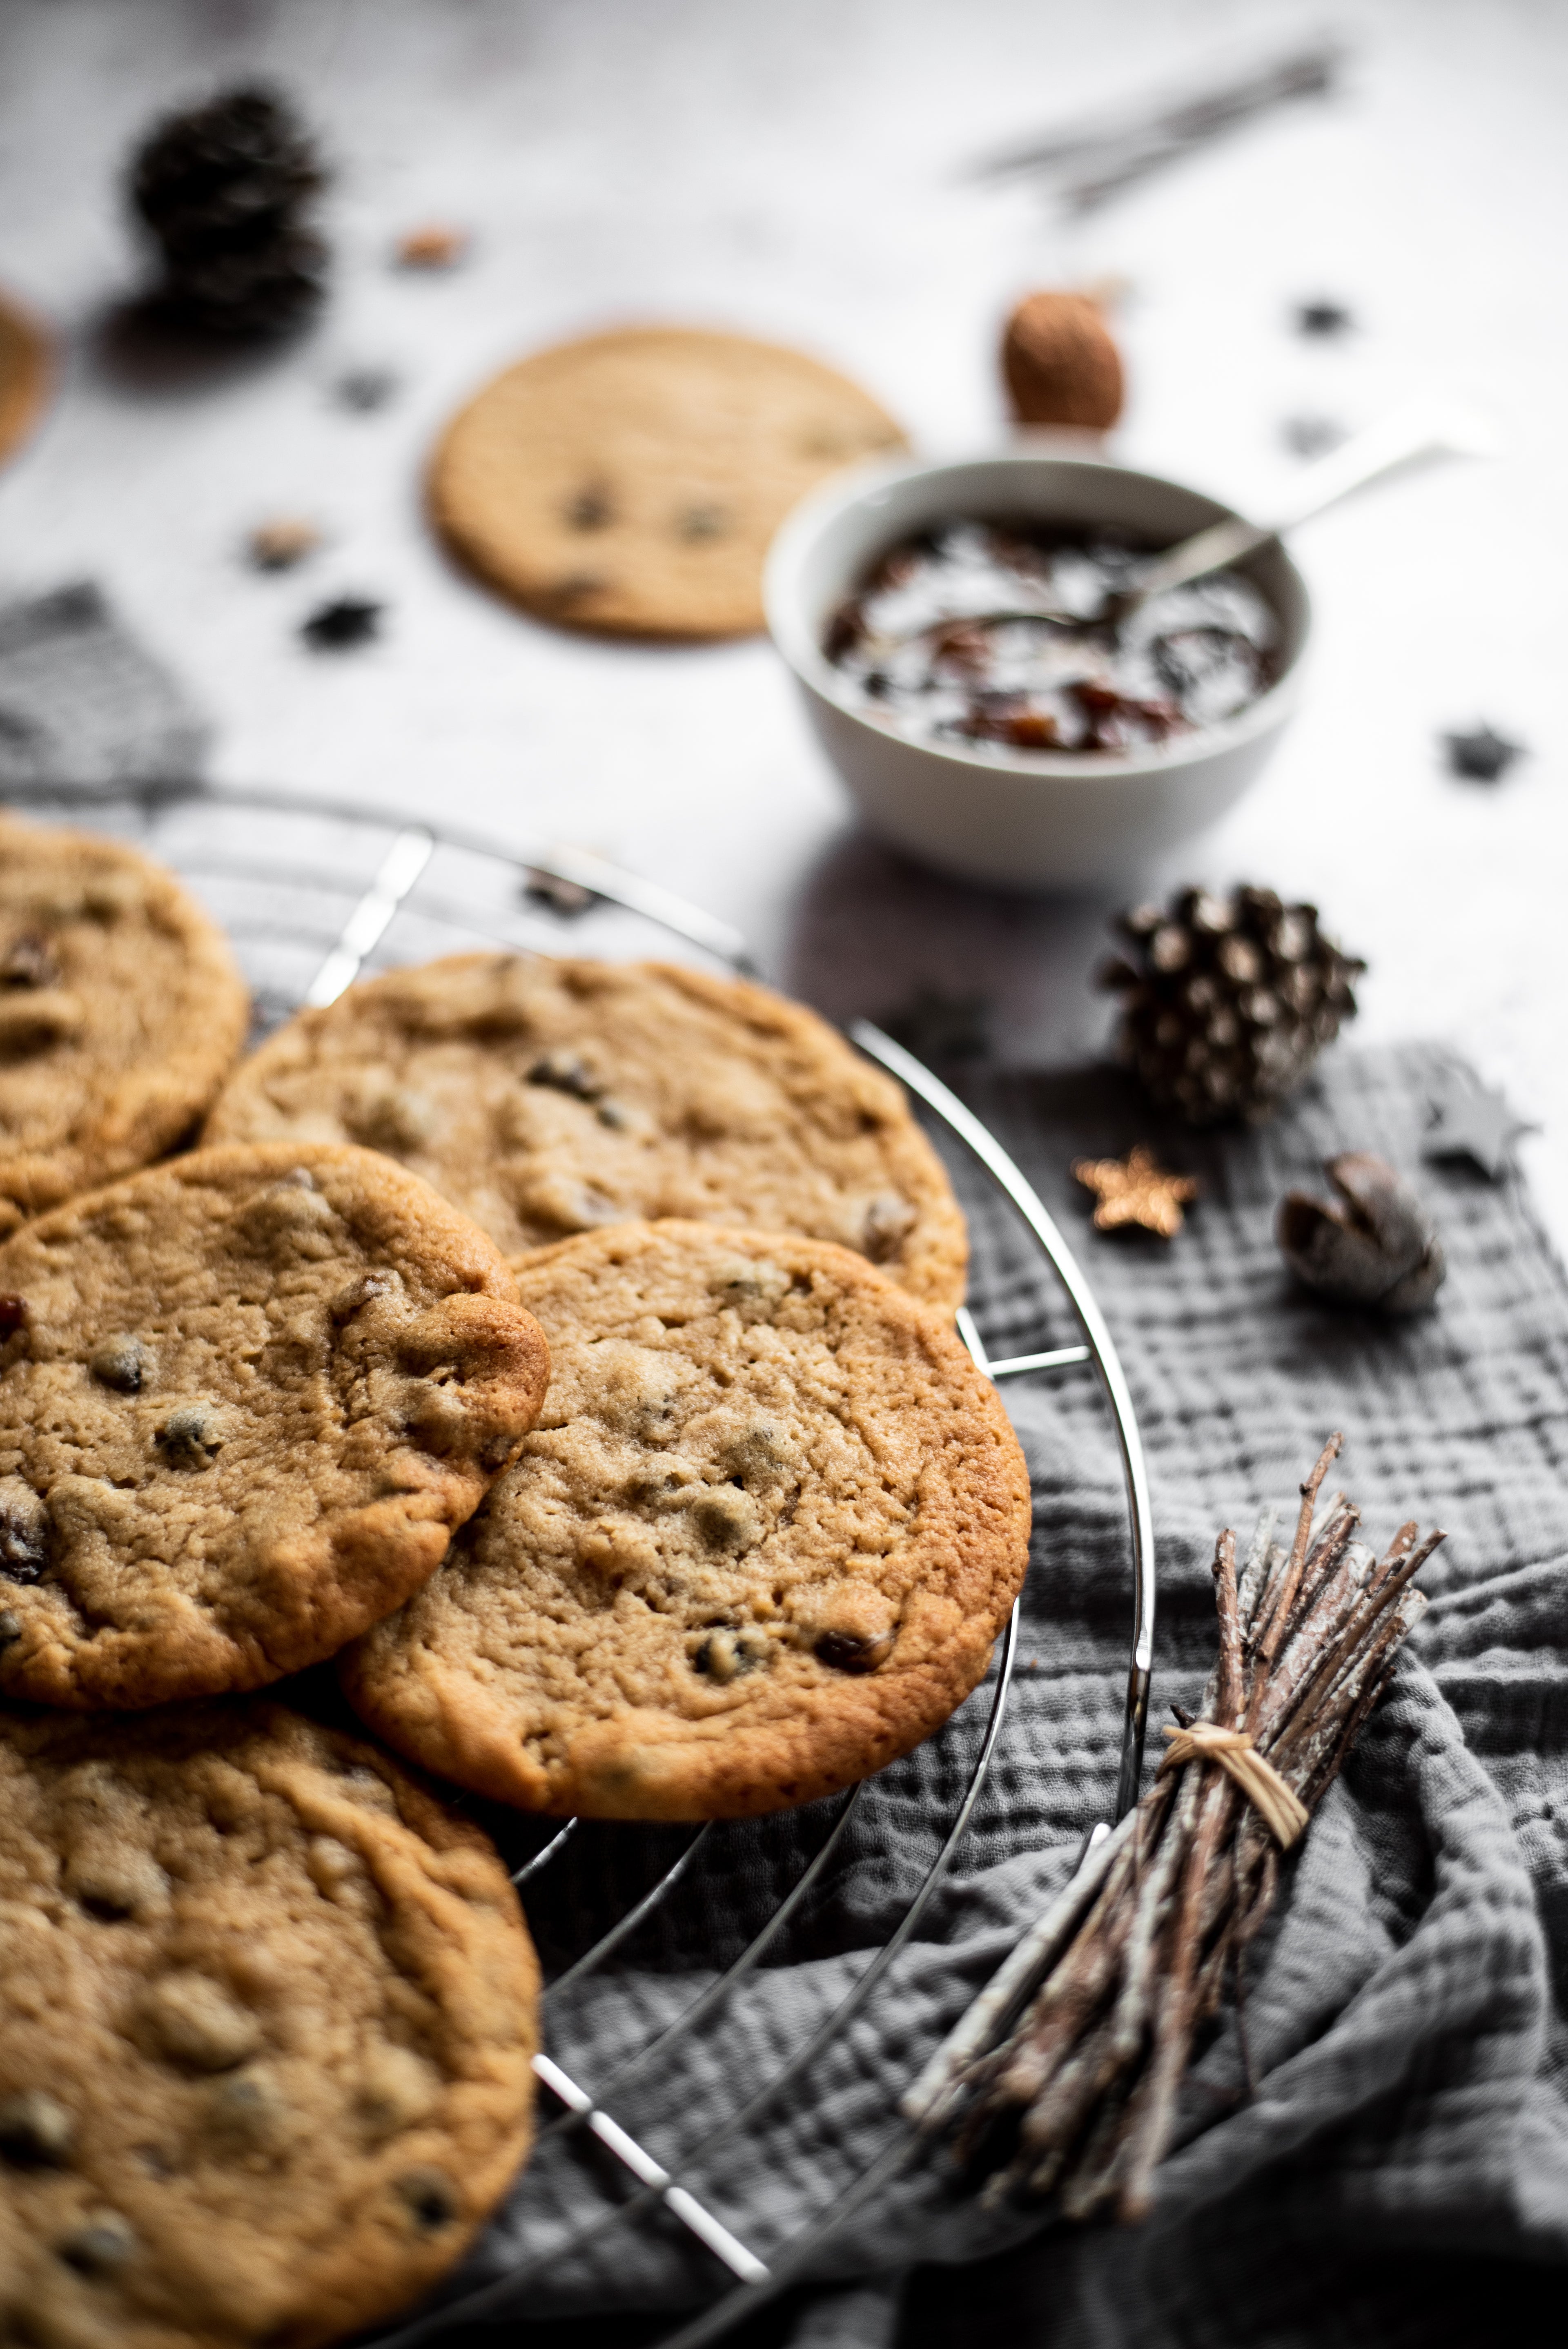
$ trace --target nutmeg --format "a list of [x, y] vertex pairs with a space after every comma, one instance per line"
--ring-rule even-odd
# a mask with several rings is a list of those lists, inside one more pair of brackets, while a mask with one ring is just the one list
[[1022, 423], [1106, 430], [1117, 421], [1123, 405], [1124, 386], [1121, 358], [1097, 302], [1083, 293], [1040, 291], [1024, 297], [1009, 316], [1002, 345], [1002, 367], [1015, 416]]

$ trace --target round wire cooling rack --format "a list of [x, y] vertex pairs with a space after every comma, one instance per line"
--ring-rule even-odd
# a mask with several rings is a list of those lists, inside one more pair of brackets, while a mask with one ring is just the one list
[[[424, 959], [477, 941], [522, 951], [559, 952], [562, 917], [590, 915], [595, 952], [634, 951], [650, 923], [740, 974], [755, 974], [744, 940], [734, 928], [661, 888], [577, 848], [518, 849], [385, 812], [258, 790], [200, 792], [35, 784], [8, 796], [133, 840], [189, 878], [228, 931], [253, 985], [260, 1032], [301, 1007], [330, 1004], [367, 966]], [[819, 1848], [751, 1941], [691, 2002], [591, 2089], [542, 2052], [534, 2071], [556, 2110], [540, 2135], [583, 2131], [624, 2174], [622, 2199], [606, 2194], [602, 2213], [496, 2281], [377, 2334], [372, 2349], [423, 2349], [451, 2324], [503, 2315], [518, 2288], [608, 2229], [668, 2215], [711, 2256], [721, 2286], [709, 2308], [666, 2336], [660, 2349], [701, 2349], [800, 2276], [829, 2240], [889, 2184], [922, 2143], [917, 2122], [906, 2118], [851, 2185], [764, 2261], [684, 2178], [679, 2165], [711, 2172], [713, 2155], [808, 2084], [818, 2061], [872, 2002], [930, 1906], [970, 1823], [999, 1738], [1019, 1638], [1016, 1606], [987, 1680], [968, 1703], [990, 1702], [968, 1773], [935, 1853], [892, 1933], [816, 2028], [672, 2169], [614, 2118], [610, 2101], [665, 2072], [670, 2107], [679, 2100], [678, 2053], [717, 2013], [828, 1878], [861, 1804], [862, 1785], [849, 1790]], [[848, 1032], [857, 1048], [895, 1077], [984, 1169], [1058, 1278], [1081, 1340], [994, 1361], [967, 1307], [958, 1311], [957, 1329], [979, 1368], [994, 1380], [1093, 1368], [1113, 1425], [1123, 1475], [1132, 1565], [1131, 1636], [1114, 1821], [1137, 1799], [1148, 1711], [1156, 1590], [1153, 1538], [1142, 1450], [1130, 1392], [1109, 1331], [1078, 1265], [1035, 1191], [990, 1131], [929, 1069], [876, 1027], [861, 1019]], [[700, 1826], [618, 1918], [546, 1985], [544, 2013], [601, 1970], [674, 1893], [715, 1830]], [[513, 1875], [520, 1889], [539, 1878], [588, 1827], [574, 1819], [555, 1829]], [[1087, 1839], [1080, 1868], [1109, 1833], [1109, 1820]]]

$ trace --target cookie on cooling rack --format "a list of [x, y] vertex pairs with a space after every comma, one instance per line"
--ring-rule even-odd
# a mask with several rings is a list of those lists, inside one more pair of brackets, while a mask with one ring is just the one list
[[0, 2340], [67, 2349], [250, 2349], [265, 2341], [307, 2349], [383, 2317], [429, 2287], [461, 2252], [508, 2185], [528, 2145], [539, 1974], [514, 1891], [490, 1845], [380, 1752], [271, 1702], [249, 1701], [126, 1716], [72, 1717], [0, 1707], [0, 1961], [6, 1998], [0, 2047]]
[[901, 429], [871, 397], [844, 377], [799, 352], [731, 335], [651, 326], [599, 335], [535, 354], [490, 382], [449, 425], [431, 466], [432, 514], [449, 544], [482, 578], [542, 618], [603, 632], [701, 637], [755, 631], [764, 625], [760, 583], [767, 547], [789, 508], [821, 478], [850, 462], [904, 445]]
[[387, 1151], [412, 1167], [479, 1222], [511, 1254], [576, 1231], [630, 1219], [678, 1216], [799, 1232], [855, 1247], [917, 1296], [951, 1311], [963, 1299], [967, 1253], [965, 1226], [940, 1161], [911, 1115], [902, 1092], [813, 1013], [757, 985], [672, 966], [469, 954], [390, 973], [351, 988], [328, 1009], [300, 1013], [234, 1073], [206, 1128], [210, 1141], [347, 1140]]
[[549, 1374], [545, 1343], [493, 1244], [420, 1181], [374, 1152], [294, 1145], [201, 1152], [131, 1177], [28, 1224], [0, 1247], [0, 1692], [57, 1705], [134, 1707], [260, 1685], [325, 1656], [398, 1605], [436, 1568], [449, 1541], [533, 1425]]
[[5, 296], [0, 294], [0, 463], [4, 461], [30, 431], [43, 406], [47, 390], [50, 369], [50, 346], [41, 325]]
[[121, 843], [74, 831], [43, 828], [0, 814], [0, 1237], [28, 1216], [151, 1161], [181, 1143], [206, 1111], [244, 1042], [249, 997], [222, 932], [168, 873]]
[[393, 1745], [459, 1784], [538, 1812], [627, 1818], [743, 1816], [818, 1798], [879, 1768], [933, 1731], [979, 1682], [1026, 1571], [1030, 1520], [1029, 1478], [996, 1393], [942, 1319], [849, 1251], [816, 1241], [669, 1220], [583, 1236], [523, 1261], [519, 1288], [550, 1338], [553, 1375], [540, 1424], [429, 1585], [339, 1660], [344, 1687], [361, 1716]]

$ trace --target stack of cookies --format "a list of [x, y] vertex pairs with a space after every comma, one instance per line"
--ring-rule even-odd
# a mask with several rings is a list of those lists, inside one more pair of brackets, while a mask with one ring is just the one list
[[[123, 846], [0, 820], [0, 1922], [9, 1999], [0, 2034], [0, 2335], [49, 2349], [325, 2341], [387, 2313], [435, 2281], [490, 2210], [526, 2151], [538, 1975], [514, 1893], [495, 1852], [400, 1760], [529, 1811], [617, 1818], [736, 1818], [847, 1786], [929, 1734], [977, 1682], [1023, 1576], [1029, 1521], [1028, 1479], [1005, 1413], [949, 1327], [965, 1279], [965, 1228], [944, 1173], [897, 1092], [810, 1014], [758, 988], [669, 968], [471, 955], [371, 980], [287, 1025], [232, 1074], [248, 1006], [225, 942], [170, 878]], [[371, 1737], [350, 1738], [269, 1686], [329, 1657]]]

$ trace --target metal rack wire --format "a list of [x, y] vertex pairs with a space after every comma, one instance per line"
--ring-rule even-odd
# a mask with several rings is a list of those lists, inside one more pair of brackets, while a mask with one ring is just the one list
[[[88, 792], [45, 786], [27, 790], [26, 805], [130, 835], [191, 879], [227, 926], [252, 977], [263, 1029], [299, 1006], [331, 1003], [375, 957], [407, 961], [476, 940], [533, 951], [559, 947], [558, 919], [530, 905], [554, 888], [642, 925], [650, 922], [742, 974], [754, 970], [743, 939], [727, 924], [583, 851], [556, 847], [521, 850], [374, 810], [256, 790], [214, 793]], [[790, 2282], [919, 2149], [914, 2127], [903, 2124], [846, 2193], [765, 2261], [688, 2183], [617, 2121], [610, 2106], [637, 2079], [645, 2088], [721, 2010], [841, 1859], [864, 1789], [844, 1795], [826, 1837], [782, 1901], [737, 1959], [609, 2077], [587, 2086], [542, 2052], [535, 2073], [554, 2110], [541, 2137], [583, 2131], [632, 2180], [633, 2191], [522, 2268], [379, 2335], [375, 2349], [420, 2349], [453, 2323], [500, 2313], [529, 2278], [604, 2231], [665, 2211], [712, 2257], [728, 2284], [705, 2313], [669, 2334], [662, 2349], [701, 2349]], [[1148, 1709], [1155, 1601], [1154, 1547], [1143, 1458], [1131, 1398], [1110, 1334], [1081, 1270], [1037, 1195], [990, 1131], [924, 1065], [868, 1021], [849, 1031], [857, 1047], [893, 1075], [975, 1160], [1012, 1206], [1060, 1282], [1082, 1341], [994, 1361], [967, 1308], [957, 1327], [978, 1366], [994, 1379], [1094, 1369], [1117, 1436], [1125, 1489], [1132, 1565], [1131, 1638], [1114, 1820], [1136, 1800]], [[971, 1821], [1001, 1732], [1019, 1635], [1016, 1608], [987, 1682], [969, 1702], [990, 1705], [965, 1784], [934, 1855], [892, 1934], [812, 2033], [701, 2145], [704, 2164], [795, 2090], [875, 1996], [929, 1908]], [[672, 1895], [714, 1830], [698, 1827], [641, 1897], [546, 1987], [545, 2015], [611, 1959]], [[538, 1880], [582, 1830], [568, 1821], [515, 1872], [520, 1888]]]

